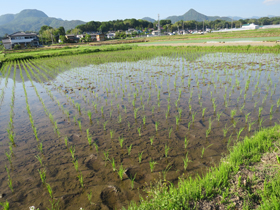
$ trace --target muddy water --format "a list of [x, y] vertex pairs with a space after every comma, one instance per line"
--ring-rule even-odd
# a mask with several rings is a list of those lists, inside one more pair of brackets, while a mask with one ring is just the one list
[[[12, 146], [13, 153], [10, 164], [5, 154], [10, 152], [7, 129], [9, 127], [14, 68], [12, 67], [9, 75], [5, 74], [1, 81], [0, 92], [5, 89], [0, 109], [0, 178], [1, 193], [6, 195], [0, 201], [8, 200], [12, 209], [26, 209], [33, 205], [41, 209], [51, 208], [50, 197], [46, 187], [41, 181], [38, 170], [46, 169], [46, 181], [52, 188], [54, 201], [59, 203], [61, 209], [118, 209], [123, 206], [127, 207], [130, 201], [139, 201], [139, 195], [146, 197], [144, 190], [152, 184], [164, 179], [162, 171], [167, 171], [166, 180], [176, 185], [179, 177], [186, 177], [204, 173], [212, 166], [217, 164], [229, 146], [260, 129], [273, 125], [279, 120], [279, 108], [276, 103], [279, 98], [279, 56], [269, 55], [217, 54], [207, 54], [191, 62], [183, 57], [158, 57], [154, 59], [127, 63], [111, 63], [79, 67], [78, 59], [75, 67], [63, 66], [53, 67], [51, 58], [38, 62], [34, 61], [27, 70], [34, 84], [32, 84], [23, 68], [26, 64], [21, 65], [29, 106], [38, 135], [39, 143], [35, 138], [26, 107], [26, 100], [19, 65], [16, 69], [13, 126], [16, 146]], [[75, 157], [79, 166], [76, 172], [70, 150], [75, 147]], [[8, 185], [8, 175], [5, 166], [9, 168], [14, 192], [12, 193]], [[108, 158], [116, 163], [115, 172], [110, 161], [104, 161], [106, 151], [109, 155]], [[125, 170], [122, 181], [117, 172], [122, 165]], [[50, 113], [53, 117], [60, 134], [59, 136], [49, 117]], [[187, 155], [190, 161], [185, 171], [183, 160]], [[92, 146], [88, 145], [87, 128], [92, 140]], [[83, 177], [83, 188], [77, 178], [80, 173]], [[150, 166], [151, 162], [157, 162], [152, 173]], [[41, 157], [43, 165], [34, 157], [38, 155]], [[231, 118], [231, 110], [236, 110], [236, 114]], [[119, 138], [125, 138], [121, 148]], [[92, 120], [89, 120], [88, 111], [92, 112]], [[68, 146], [65, 145], [64, 137], [68, 137]], [[240, 136], [237, 141], [237, 131], [242, 131]], [[92, 192], [92, 196], [90, 202], [87, 195]], [[131, 181], [134, 177], [134, 185], [132, 190]], [[209, 133], [209, 122], [213, 123]], [[38, 150], [41, 142], [43, 151]], [[142, 152], [142, 158], [139, 164], [139, 156]], [[259, 117], [259, 107], [263, 110]], [[224, 128], [229, 129], [224, 136]], [[201, 112], [206, 108], [203, 118]], [[250, 113], [247, 122], [245, 116]], [[131, 153], [127, 154], [130, 145]], [[79, 129], [78, 121], [82, 122]], [[180, 123], [175, 123], [177, 117]], [[188, 144], [184, 145], [186, 137]], [[143, 124], [144, 115], [146, 119]]]

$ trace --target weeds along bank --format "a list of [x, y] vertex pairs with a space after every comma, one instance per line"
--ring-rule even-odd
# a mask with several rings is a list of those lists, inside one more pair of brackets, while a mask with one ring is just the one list
[[[275, 125], [274, 127], [265, 129], [255, 133], [251, 138], [245, 137], [243, 141], [238, 142], [233, 146], [229, 148], [230, 153], [215, 167], [211, 168], [203, 177], [197, 176], [193, 178], [180, 179], [177, 187], [162, 180], [159, 181], [157, 186], [148, 188], [148, 199], [142, 199], [139, 204], [132, 203], [128, 209], [210, 209], [214, 208], [231, 209], [280, 209], [280, 125]], [[244, 169], [244, 168], [251, 173], [243, 173]], [[261, 167], [258, 167], [258, 162], [260, 162]]]
[[[241, 48], [230, 48], [234, 52], [220, 52], [229, 48], [176, 47], [133, 47], [129, 50], [91, 53], [81, 55], [34, 59], [28, 59], [7, 62], [2, 66], [0, 84], [0, 140], [2, 144], [0, 154], [0, 179], [5, 181], [0, 183], [3, 193], [0, 202], [12, 209], [27, 209], [31, 206], [42, 209], [114, 209], [129, 208], [129, 202], [141, 203], [139, 208], [166, 209], [189, 208], [196, 206], [225, 205], [229, 208], [242, 206], [251, 209], [265, 199], [271, 199], [270, 203], [277, 202], [277, 179], [274, 183], [267, 175], [263, 180], [256, 179], [261, 173], [252, 176], [253, 170], [260, 172], [259, 167], [246, 163], [258, 160], [268, 160], [254, 154], [267, 151], [271, 141], [277, 140], [277, 127], [265, 130], [279, 122], [280, 93], [276, 90], [280, 89], [279, 55], [276, 48], [258, 48], [262, 53], [247, 53], [253, 49], [249, 46]], [[221, 168], [214, 168], [228, 152], [228, 148], [237, 152], [233, 159], [222, 159]], [[263, 184], [266, 194], [261, 194], [254, 188], [256, 181]], [[148, 200], [154, 196], [163, 196], [160, 204], [158, 199], [150, 203], [142, 201], [142, 197]], [[246, 141], [250, 142], [236, 150], [231, 147]], [[262, 139], [252, 145], [247, 137]], [[277, 177], [273, 170], [266, 170], [271, 177]], [[275, 49], [274, 53], [263, 53], [269, 49]], [[173, 188], [170, 184], [177, 185], [185, 188]], [[212, 174], [204, 175], [211, 168]], [[207, 201], [206, 197], [211, 197], [214, 201]], [[236, 180], [230, 179], [236, 173]], [[276, 167], [276, 154], [273, 158]], [[255, 134], [258, 130], [264, 134]], [[274, 193], [275, 197], [267, 197]]]

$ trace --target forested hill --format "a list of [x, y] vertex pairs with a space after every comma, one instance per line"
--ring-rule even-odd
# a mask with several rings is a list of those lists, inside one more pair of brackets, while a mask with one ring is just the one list
[[4, 34], [10, 34], [19, 31], [39, 31], [41, 27], [45, 25], [50, 26], [54, 28], [63, 27], [67, 30], [74, 28], [78, 25], [84, 24], [85, 22], [79, 20], [75, 20], [67, 21], [56, 18], [49, 17], [43, 12], [38, 10], [32, 9], [26, 9], [17, 14], [7, 14], [0, 16], [0, 36], [4, 36]]

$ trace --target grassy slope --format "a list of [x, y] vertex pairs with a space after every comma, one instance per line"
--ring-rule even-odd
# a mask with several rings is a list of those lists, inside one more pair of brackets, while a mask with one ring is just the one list
[[150, 42], [157, 41], [186, 40], [191, 40], [210, 39], [217, 39], [236, 38], [245, 38], [264, 37], [279, 37], [280, 35], [280, 29], [260, 29], [258, 30], [238, 31], [234, 32], [230, 32], [212, 33], [207, 33], [203, 35], [195, 34], [181, 35], [167, 36], [153, 37], [149, 37], [146, 39], [150, 41]]
[[[208, 201], [217, 196], [227, 200], [227, 195], [224, 194], [230, 187], [230, 180], [232, 176], [238, 173], [241, 165], [248, 166], [254, 162], [259, 162], [264, 153], [277, 151], [277, 147], [272, 144], [276, 142], [280, 143], [279, 139], [280, 137], [280, 125], [276, 125], [275, 127], [265, 129], [257, 133], [251, 138], [246, 138], [242, 141], [238, 142], [235, 146], [230, 149], [230, 154], [220, 162], [219, 166], [210, 170], [203, 178], [199, 177], [184, 180], [180, 180], [178, 187], [171, 186], [167, 187], [163, 182], [159, 182], [158, 186], [149, 190], [149, 196], [152, 199], [144, 200], [143, 199], [140, 205], [132, 203], [129, 209], [141, 209], [145, 210], [164, 209], [192, 209], [197, 205], [198, 201]], [[248, 199], [257, 199], [261, 209], [280, 209], [280, 163], [276, 166], [278, 173], [276, 176], [268, 178], [264, 183], [264, 189], [255, 193], [256, 194]], [[227, 208], [235, 208], [234, 203], [228, 203]], [[247, 203], [246, 208], [250, 209]]]

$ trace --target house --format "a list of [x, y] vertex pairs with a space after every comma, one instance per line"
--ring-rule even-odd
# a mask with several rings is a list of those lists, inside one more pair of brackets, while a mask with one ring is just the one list
[[242, 25], [242, 29], [259, 29], [259, 25], [255, 25], [254, 23], [250, 23], [252, 24], [248, 24]]
[[105, 35], [103, 34], [97, 34], [96, 36], [96, 40], [99, 41], [105, 41]]
[[2, 42], [6, 50], [7, 49], [11, 49], [15, 47], [16, 45], [20, 45], [21, 47], [21, 48], [29, 46], [33, 46], [35, 47], [39, 46], [39, 40], [37, 34], [33, 33], [17, 32], [14, 33], [9, 35], [5, 38], [2, 39]]
[[77, 43], [81, 40], [79, 39], [81, 38], [77, 37], [77, 35], [71, 34], [66, 34], [65, 36], [70, 42]]
[[155, 29], [152, 33], [152, 35], [157, 36], [161, 35], [160, 34], [160, 31], [156, 30]]
[[115, 33], [108, 33], [107, 36], [108, 39], [112, 39], [115, 38]]

